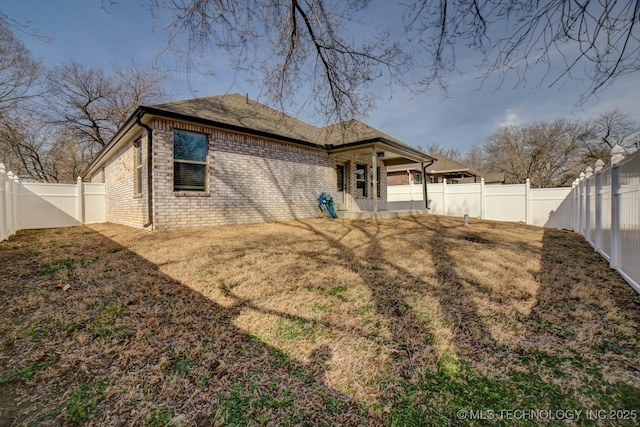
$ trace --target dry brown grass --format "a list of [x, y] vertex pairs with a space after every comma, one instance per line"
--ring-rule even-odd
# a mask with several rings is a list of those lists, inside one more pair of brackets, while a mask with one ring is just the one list
[[[480, 220], [463, 227], [461, 219], [425, 215], [384, 221], [311, 220], [150, 233], [110, 224], [59, 230], [25, 231], [0, 244], [3, 352], [4, 402], [16, 396], [25, 404], [15, 408], [6, 402], [10, 415], [49, 424], [69, 422], [117, 425], [145, 425], [229, 423], [286, 424], [391, 424], [414, 418], [433, 424], [457, 423], [444, 408], [455, 405], [455, 392], [433, 388], [434, 376], [446, 374], [452, 383], [459, 381], [486, 403], [495, 398], [473, 389], [479, 378], [514, 395], [510, 406], [521, 404], [534, 395], [518, 372], [552, 388], [559, 398], [540, 397], [548, 405], [570, 404], [579, 407], [624, 404], [585, 391], [585, 382], [604, 393], [616, 386], [635, 402], [640, 395], [639, 354], [640, 297], [579, 237], [571, 232]], [[89, 407], [90, 416], [79, 416], [73, 405]], [[82, 395], [95, 397], [95, 407], [79, 401]], [[478, 403], [465, 400], [459, 407]]]

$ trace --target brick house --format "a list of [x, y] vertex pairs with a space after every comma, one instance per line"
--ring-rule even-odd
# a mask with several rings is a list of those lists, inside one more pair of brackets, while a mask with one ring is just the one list
[[106, 221], [142, 228], [158, 230], [303, 218], [321, 215], [316, 200], [322, 191], [334, 196], [338, 211], [370, 211], [374, 213], [386, 209], [386, 170], [387, 166], [411, 163], [430, 163], [431, 158], [410, 146], [361, 122], [353, 120], [321, 128], [306, 123], [238, 94], [222, 95], [141, 107], [134, 112], [90, 165], [84, 175], [84, 180], [107, 183]]

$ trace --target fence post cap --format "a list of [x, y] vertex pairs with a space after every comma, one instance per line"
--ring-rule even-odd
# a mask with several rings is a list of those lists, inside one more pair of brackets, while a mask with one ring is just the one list
[[79, 175], [77, 178], [77, 182], [79, 183], [82, 182], [82, 179]]
[[443, 178], [443, 184], [446, 184], [447, 183], [447, 179], [445, 178]]
[[6, 171], [5, 166], [1, 161], [0, 163], [0, 173], [5, 173]]
[[595, 172], [596, 174], [601, 173], [602, 170], [604, 166], [604, 162], [600, 159], [598, 159], [595, 163]]
[[13, 179], [14, 175], [13, 172], [9, 171], [7, 174], [7, 176], [9, 179]]
[[481, 177], [481, 184], [485, 184], [485, 178], [483, 177]]
[[586, 176], [584, 172], [581, 172], [579, 175], [579, 181], [583, 181], [584, 180]]
[[593, 176], [593, 168], [590, 166], [588, 166], [585, 170], [585, 177], [587, 178], [591, 178], [589, 177]]
[[626, 153], [625, 149], [621, 146], [620, 145], [616, 145], [612, 148], [611, 153], [611, 163], [614, 164], [618, 164], [624, 157]]

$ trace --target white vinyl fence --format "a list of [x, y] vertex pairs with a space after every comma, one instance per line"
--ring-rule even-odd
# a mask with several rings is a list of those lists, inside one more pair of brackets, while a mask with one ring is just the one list
[[78, 178], [77, 184], [23, 183], [10, 172], [6, 173], [4, 165], [0, 163], [0, 241], [5, 240], [20, 229], [66, 227], [75, 225], [106, 222], [105, 212], [106, 193], [104, 184], [84, 183]]
[[[443, 183], [427, 184], [427, 196], [430, 213], [453, 216], [468, 216], [486, 219], [517, 222], [553, 228], [572, 228], [572, 200], [568, 197], [571, 192], [571, 187], [536, 189], [531, 189], [528, 179], [525, 184], [501, 185], [485, 185], [483, 180], [479, 183], [458, 184], [450, 185], [444, 179]], [[423, 199], [421, 185], [387, 186], [388, 203], [389, 209], [407, 209], [422, 207]]]
[[611, 165], [604, 167], [603, 162], [597, 161], [595, 169], [588, 167], [574, 183], [572, 196], [573, 200], [573, 229], [581, 234], [604, 257], [609, 261], [611, 268], [616, 270], [640, 294], [640, 150], [624, 158], [624, 150], [620, 147], [613, 147]]

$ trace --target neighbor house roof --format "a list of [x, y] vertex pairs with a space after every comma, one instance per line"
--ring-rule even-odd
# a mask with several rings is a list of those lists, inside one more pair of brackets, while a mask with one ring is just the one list
[[485, 183], [504, 183], [505, 179], [505, 174], [503, 173], [498, 172], [495, 172], [491, 173], [483, 174], [483, 178], [485, 179]]
[[473, 175], [479, 175], [468, 167], [450, 158], [440, 154], [432, 155], [436, 160], [429, 168], [427, 172], [431, 174], [440, 174], [462, 172], [466, 172]]
[[[427, 167], [427, 173], [430, 174], [466, 173], [470, 175], [479, 176], [479, 174], [466, 166], [450, 158], [440, 154], [430, 155], [430, 156], [435, 159], [434, 163]], [[414, 163], [415, 164], [410, 164], [398, 166], [391, 166], [386, 169], [390, 172], [401, 170], [413, 169], [420, 170], [420, 164]]]

